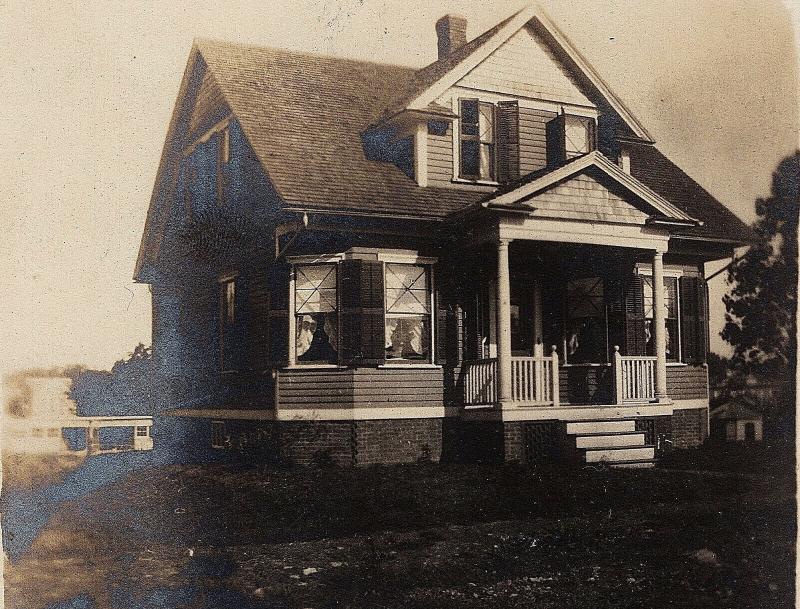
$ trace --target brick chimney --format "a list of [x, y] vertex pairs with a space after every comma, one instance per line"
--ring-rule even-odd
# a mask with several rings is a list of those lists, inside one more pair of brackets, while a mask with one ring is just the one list
[[466, 34], [467, 22], [466, 18], [458, 15], [449, 14], [440, 18], [436, 23], [436, 30], [438, 38], [438, 57], [440, 60], [446, 58], [456, 49], [467, 42]]

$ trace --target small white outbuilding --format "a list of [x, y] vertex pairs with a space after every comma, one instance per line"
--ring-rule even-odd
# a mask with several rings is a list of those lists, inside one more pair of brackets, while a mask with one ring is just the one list
[[763, 419], [762, 415], [737, 402], [728, 402], [711, 411], [710, 416], [711, 420], [712, 436], [722, 441], [735, 442], [760, 442], [763, 438]]

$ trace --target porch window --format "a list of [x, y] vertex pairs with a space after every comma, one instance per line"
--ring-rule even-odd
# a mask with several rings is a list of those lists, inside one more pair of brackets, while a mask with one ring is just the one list
[[136, 426], [135, 433], [136, 437], [146, 437], [149, 435], [148, 428], [147, 426]]
[[301, 363], [336, 363], [338, 358], [337, 264], [317, 264], [295, 266], [295, 287], [296, 353], [297, 361]]
[[567, 283], [566, 312], [565, 361], [569, 363], [597, 363], [607, 361], [607, 334], [606, 313], [604, 297], [603, 279], [599, 277], [574, 279]]
[[424, 265], [386, 263], [384, 280], [385, 288], [385, 337], [386, 359], [399, 362], [406, 361], [413, 362], [430, 361], [431, 327], [431, 294], [428, 268]]
[[[668, 361], [680, 361], [680, 343], [678, 313], [679, 309], [678, 292], [678, 279], [674, 277], [664, 277], [664, 283], [663, 287], [664, 293], [666, 344], [666, 355]], [[652, 276], [643, 276], [643, 291], [645, 318], [645, 327], [647, 351], [648, 355], [655, 355], [653, 322], [654, 314], [654, 305], [653, 282]]]
[[495, 126], [494, 105], [486, 102], [481, 102], [475, 99], [460, 100], [460, 128], [459, 143], [460, 177], [468, 179], [495, 180]]

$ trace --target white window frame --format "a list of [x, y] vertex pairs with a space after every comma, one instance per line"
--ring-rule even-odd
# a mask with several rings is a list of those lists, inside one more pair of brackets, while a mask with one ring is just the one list
[[[434, 279], [434, 263], [422, 261], [417, 257], [413, 262], [409, 260], [383, 259], [384, 311], [384, 320], [388, 314], [386, 298], [386, 263], [424, 267], [428, 280], [428, 293], [427, 298], [429, 309], [429, 354], [428, 361], [418, 361], [399, 358], [386, 359], [383, 367], [396, 367], [401, 368], [439, 366], [435, 365], [437, 355], [435, 350], [436, 342], [436, 329], [435, 325], [436, 317]], [[384, 332], [385, 334], [385, 320], [384, 322]], [[384, 334], [384, 342], [386, 338]]]
[[[430, 362], [417, 362], [401, 363], [392, 359], [377, 367], [410, 369], [417, 368], [441, 368], [436, 362], [436, 322], [435, 279], [434, 266], [438, 261], [437, 257], [420, 256], [416, 251], [397, 249], [353, 248], [344, 252], [332, 254], [289, 256], [285, 259], [290, 266], [288, 293], [289, 325], [289, 362], [287, 368], [296, 368], [311, 369], [315, 368], [330, 369], [342, 369], [348, 367], [337, 364], [311, 363], [298, 362], [296, 354], [296, 313], [295, 290], [295, 266], [312, 264], [337, 264], [346, 259], [369, 259], [383, 262], [384, 284], [384, 316], [386, 311], [385, 294], [385, 263], [392, 263], [427, 266], [429, 281], [430, 323]], [[337, 286], [337, 312], [341, 311], [341, 296]], [[341, 343], [341, 329], [339, 333], [337, 344]]]
[[[218, 329], [219, 359], [219, 367], [220, 373], [227, 374], [237, 370], [225, 367], [225, 348], [226, 348], [224, 336], [226, 329], [236, 325], [238, 318], [238, 313], [236, 309], [236, 284], [239, 274], [238, 272], [231, 272], [218, 276], [217, 282], [220, 290], [218, 303], [219, 319]], [[228, 317], [226, 285], [233, 283], [232, 321], [228, 322], [227, 317]]]
[[321, 256], [304, 256], [292, 257], [290, 261], [289, 300], [289, 339], [288, 343], [289, 361], [289, 368], [343, 368], [337, 363], [311, 362], [302, 362], [297, 360], [297, 331], [296, 318], [297, 314], [296, 291], [296, 271], [298, 267], [321, 265], [335, 265], [337, 280], [336, 285], [337, 349], [341, 341], [340, 321], [341, 297], [340, 298], [338, 277], [339, 271], [339, 262], [345, 258], [342, 254]]

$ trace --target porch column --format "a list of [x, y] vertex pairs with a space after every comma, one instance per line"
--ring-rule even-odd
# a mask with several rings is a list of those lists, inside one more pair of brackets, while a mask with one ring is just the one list
[[656, 251], [653, 255], [652, 269], [654, 304], [653, 321], [654, 327], [653, 331], [656, 359], [655, 382], [655, 396], [658, 401], [665, 401], [667, 397], [666, 376], [666, 343], [665, 310], [664, 280], [663, 263], [663, 252]]
[[509, 258], [509, 248], [510, 240], [502, 239], [498, 242], [497, 253], [497, 291], [496, 295], [497, 313], [497, 339], [498, 353], [497, 364], [498, 386], [498, 399], [501, 407], [510, 402], [512, 397], [511, 324]]

